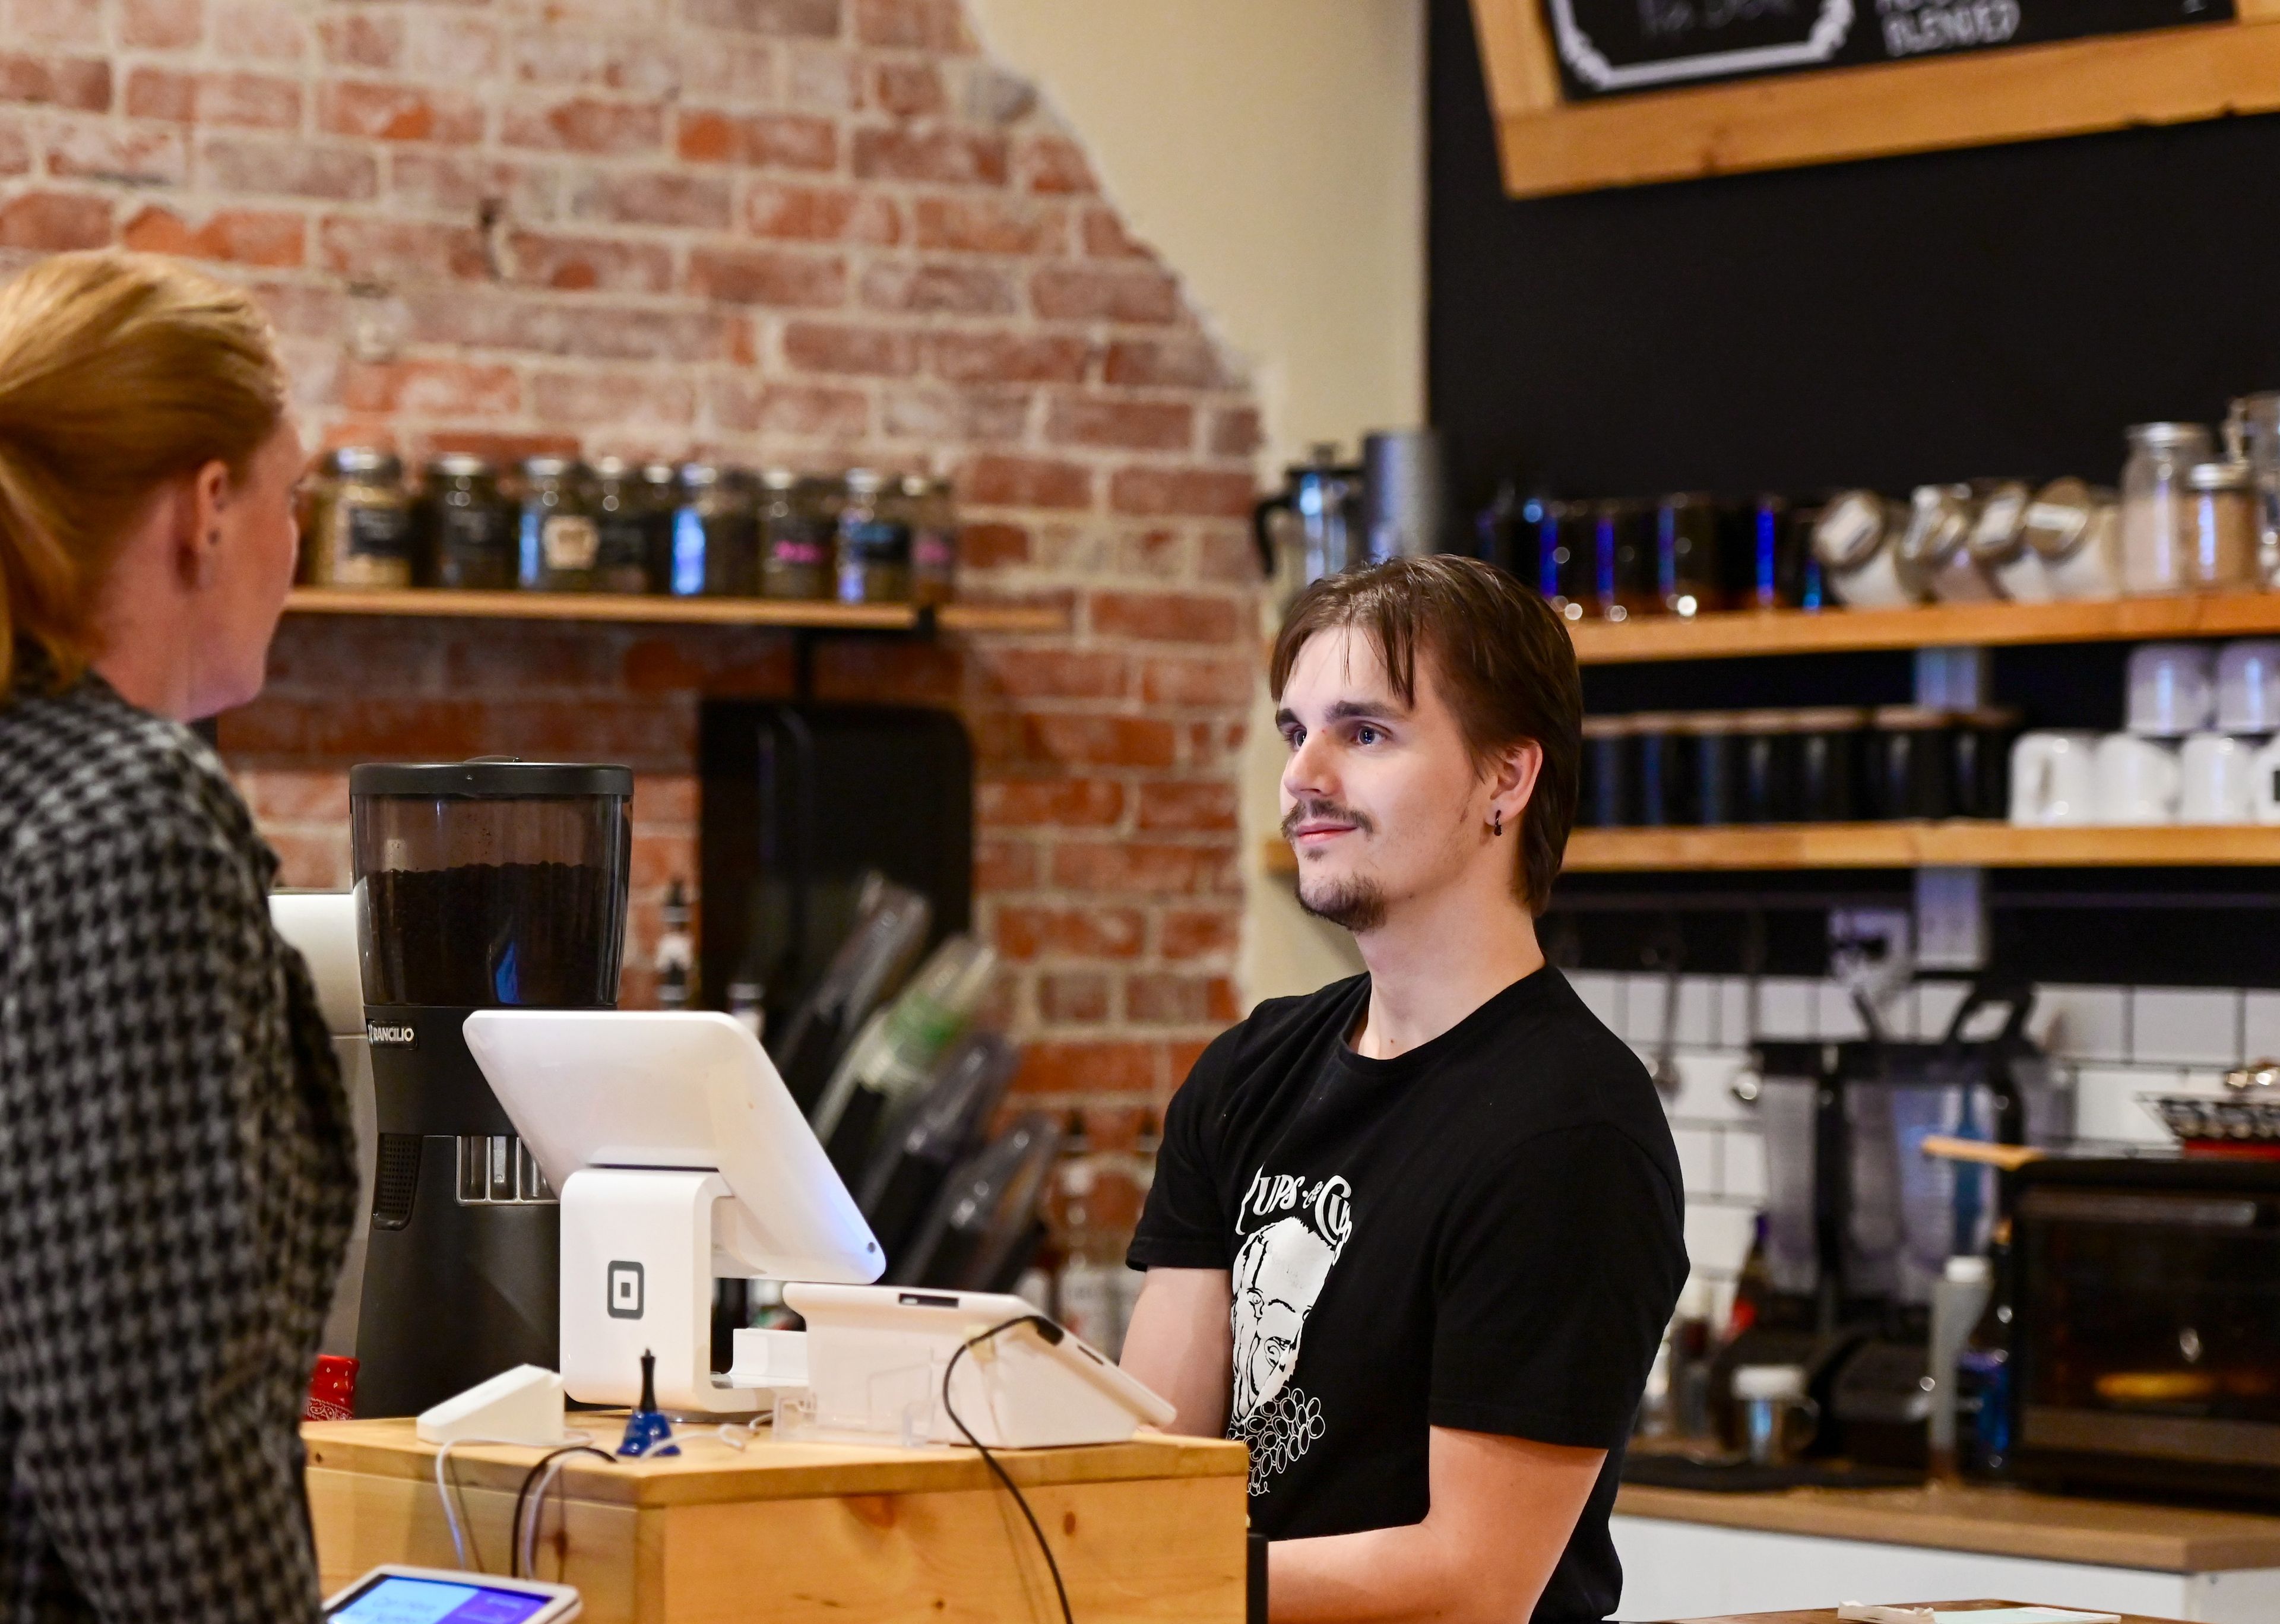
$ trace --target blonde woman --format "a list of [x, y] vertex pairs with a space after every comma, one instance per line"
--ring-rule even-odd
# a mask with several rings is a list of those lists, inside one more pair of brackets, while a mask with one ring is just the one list
[[0, 1620], [313, 1620], [319, 1604], [297, 1425], [327, 1302], [350, 1221], [354, 1189], [348, 1113], [304, 965], [271, 928], [266, 899], [276, 865], [215, 758], [183, 724], [249, 700], [259, 689], [297, 544], [291, 496], [304, 460], [268, 327], [245, 294], [159, 258], [98, 252], [46, 259], [0, 288]]

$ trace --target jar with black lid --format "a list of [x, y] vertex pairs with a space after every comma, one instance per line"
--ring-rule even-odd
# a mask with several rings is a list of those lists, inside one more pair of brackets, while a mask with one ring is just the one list
[[836, 596], [842, 604], [871, 604], [909, 602], [911, 596], [911, 530], [882, 475], [872, 469], [851, 469], [845, 476], [845, 496], [837, 525]]
[[675, 518], [672, 591], [683, 596], [752, 596], [758, 594], [760, 582], [758, 533], [753, 481], [744, 471], [706, 463], [689, 463], [681, 469], [681, 497]]
[[908, 504], [912, 537], [913, 598], [920, 605], [938, 605], [951, 602], [954, 596], [958, 555], [958, 532], [951, 487], [947, 481], [911, 474], [902, 481], [903, 496]]
[[760, 473], [758, 518], [761, 554], [762, 593], [772, 599], [820, 600], [832, 597], [834, 531], [823, 482], [805, 479], [790, 469], [768, 468]]
[[644, 464], [640, 474], [643, 493], [643, 527], [646, 536], [646, 572], [651, 593], [669, 593], [672, 589], [674, 528], [681, 494], [677, 470], [672, 463], [659, 461]]
[[652, 537], [649, 510], [650, 489], [639, 470], [622, 458], [598, 458], [591, 468], [591, 499], [597, 537], [593, 589], [612, 593], [643, 594], [651, 589], [650, 555]]
[[521, 466], [520, 543], [520, 577], [522, 587], [548, 590], [596, 590], [598, 539], [584, 466], [573, 459], [555, 455], [528, 458]]
[[305, 580], [315, 586], [371, 589], [403, 589], [412, 584], [411, 503], [404, 485], [402, 462], [392, 453], [369, 447], [343, 447], [328, 454], [320, 464], [304, 550]]
[[515, 511], [500, 493], [495, 467], [484, 458], [467, 453], [446, 453], [431, 459], [426, 468], [423, 492], [415, 508], [413, 577], [417, 585], [449, 589], [505, 590], [518, 585]]

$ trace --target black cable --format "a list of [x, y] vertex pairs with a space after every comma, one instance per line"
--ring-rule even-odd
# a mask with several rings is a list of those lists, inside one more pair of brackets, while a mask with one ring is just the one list
[[1073, 1614], [1058, 1563], [1025, 1496], [987, 1446], [983, 1445], [956, 1412], [951, 1399], [951, 1379], [959, 1358], [970, 1350], [1005, 1333], [1026, 1326], [1033, 1326], [1049, 1344], [1059, 1344], [1066, 1334], [1062, 1327], [1043, 1314], [1032, 1314], [1003, 1322], [971, 1338], [956, 1349], [946, 1365], [943, 1382], [943, 1401], [945, 1412], [965, 1440], [978, 1451], [987, 1466], [1016, 1502], [1048, 1566], [1054, 1584], [1064, 1624], [1074, 1624]]
[[574, 1443], [551, 1449], [528, 1469], [519, 1490], [510, 1527], [510, 1577], [535, 1578], [535, 1574], [525, 1574], [520, 1572], [523, 1519], [527, 1499], [537, 1479], [551, 1463], [561, 1457], [580, 1452], [595, 1454], [606, 1461], [613, 1459], [605, 1451], [586, 1443]]

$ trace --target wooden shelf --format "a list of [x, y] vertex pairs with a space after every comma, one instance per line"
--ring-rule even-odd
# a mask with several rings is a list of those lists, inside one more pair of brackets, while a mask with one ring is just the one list
[[1711, 614], [1691, 620], [1647, 616], [1619, 623], [1588, 619], [1569, 627], [1581, 664], [1613, 664], [1802, 653], [1900, 650], [1940, 646], [1985, 646], [2280, 634], [2280, 592], [2178, 596], [2044, 604], [2005, 603], [1939, 605], [1893, 610], [1780, 611]]
[[[731, 626], [826, 631], [913, 631], [921, 624], [921, 612], [908, 604], [860, 605], [751, 598], [689, 598], [625, 595], [506, 591], [381, 590], [298, 588], [288, 598], [289, 613]], [[936, 623], [942, 630], [964, 633], [1059, 632], [1069, 626], [1067, 611], [1049, 606], [951, 604], [936, 611]]]
[[[2054, 827], [2023, 828], [1999, 823], [1968, 821], [1927, 823], [1895, 821], [1706, 828], [1578, 829], [1568, 841], [1564, 868], [1568, 873], [1734, 872], [1829, 869], [1905, 869], [1928, 866], [2003, 867], [2280, 866], [2280, 826]], [[1286, 843], [1276, 838], [1263, 844], [1261, 857], [1267, 873], [1295, 877], [1298, 859]]]

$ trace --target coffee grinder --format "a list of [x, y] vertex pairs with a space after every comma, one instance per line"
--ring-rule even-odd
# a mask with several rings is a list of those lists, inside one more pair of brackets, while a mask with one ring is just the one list
[[615, 1006], [627, 915], [633, 774], [624, 767], [482, 759], [457, 764], [357, 766], [350, 774], [351, 834], [358, 951], [376, 1100], [378, 1151], [358, 1341], [360, 1415], [412, 1414], [520, 1363], [558, 1367], [558, 1212], [554, 1196], [466, 1048], [462, 1029], [470, 1011], [487, 1008], [610, 1009]]

